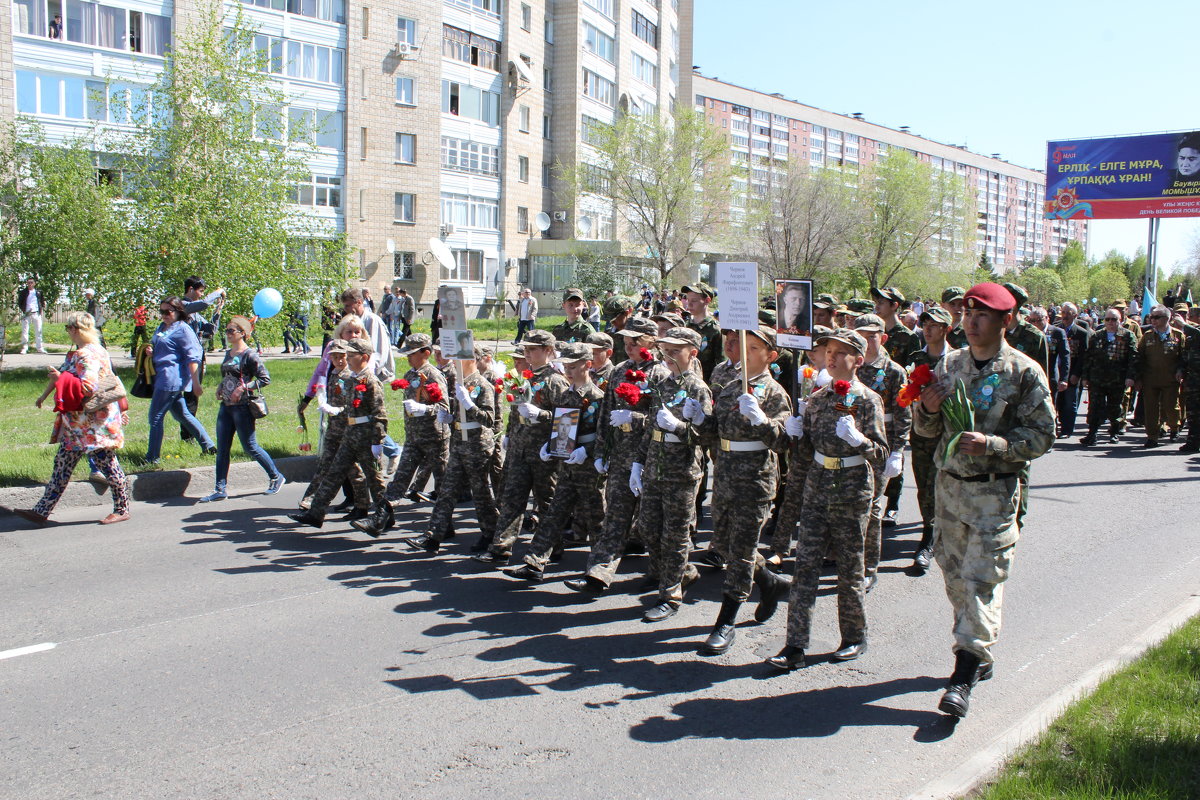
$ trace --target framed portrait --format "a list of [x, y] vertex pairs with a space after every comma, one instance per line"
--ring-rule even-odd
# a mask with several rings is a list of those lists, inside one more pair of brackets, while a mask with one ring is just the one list
[[811, 280], [777, 280], [775, 284], [776, 292], [777, 342], [780, 347], [803, 350], [812, 350], [813, 285]]

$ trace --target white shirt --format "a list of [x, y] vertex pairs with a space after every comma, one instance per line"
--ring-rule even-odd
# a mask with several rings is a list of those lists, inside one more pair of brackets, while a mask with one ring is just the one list
[[369, 363], [376, 375], [382, 380], [389, 380], [395, 375], [395, 360], [387, 328], [382, 319], [376, 313], [364, 308], [364, 313], [361, 315], [364, 327], [375, 350]]
[[27, 295], [25, 313], [30, 314], [38, 313], [38, 303], [36, 290], [30, 290]]

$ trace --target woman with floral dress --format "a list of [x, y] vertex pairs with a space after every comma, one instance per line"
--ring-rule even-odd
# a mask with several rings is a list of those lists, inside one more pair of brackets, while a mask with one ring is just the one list
[[[49, 376], [55, 383], [55, 409], [58, 413], [51, 441], [59, 444], [51, 477], [39, 502], [30, 510], [16, 509], [15, 514], [38, 525], [44, 525], [64, 491], [79, 460], [88, 455], [107, 479], [113, 493], [113, 512], [101, 520], [101, 524], [111, 524], [129, 520], [129, 496], [125, 475], [115, 453], [124, 445], [123, 426], [128, 419], [115, 401], [94, 414], [83, 411], [83, 406], [102, 378], [112, 374], [112, 366], [107, 351], [99, 345], [99, 335], [92, 315], [73, 311], [67, 318], [66, 331], [77, 349], [68, 354], [62, 372], [52, 367], [48, 368]], [[41, 407], [45, 394], [35, 405]]]

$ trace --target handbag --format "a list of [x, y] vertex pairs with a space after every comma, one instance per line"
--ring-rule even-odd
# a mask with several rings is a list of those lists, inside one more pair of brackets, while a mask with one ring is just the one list
[[83, 403], [82, 410], [87, 413], [97, 413], [103, 411], [110, 405], [117, 402], [126, 397], [126, 389], [118, 376], [110, 371], [99, 378], [95, 388]]
[[150, 399], [154, 392], [154, 371], [152, 359], [146, 355], [144, 351], [139, 351], [136, 363], [136, 377], [128, 392], [131, 396], [143, 399]]
[[247, 398], [247, 405], [251, 416], [255, 419], [261, 419], [268, 415], [268, 408], [264, 397], [260, 395], [253, 395]]

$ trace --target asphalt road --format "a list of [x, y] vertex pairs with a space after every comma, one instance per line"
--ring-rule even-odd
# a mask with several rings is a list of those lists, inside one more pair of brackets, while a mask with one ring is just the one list
[[[474, 531], [466, 528], [436, 560], [409, 555], [393, 540], [372, 541], [339, 523], [305, 536], [281, 516], [299, 497], [297, 486], [277, 497], [245, 496], [217, 505], [135, 505], [135, 521], [107, 529], [92, 523], [107, 509], [65, 509], [55, 527], [34, 531], [12, 516], [0, 517], [0, 575], [4, 612], [0, 621], [0, 757], [4, 798], [355, 798], [694, 797], [901, 798], [955, 766], [1200, 588], [1200, 527], [1194, 522], [1200, 463], [1164, 447], [1145, 455], [1132, 444], [1083, 452], [1068, 444], [1036, 463], [1030, 515], [1008, 586], [996, 677], [978, 689], [970, 716], [956, 725], [935, 711], [950, 666], [949, 610], [936, 568], [921, 579], [905, 574], [917, 528], [902, 524], [888, 544], [879, 587], [868, 598], [871, 651], [860, 661], [840, 666], [823, 659], [801, 672], [776, 677], [761, 661], [783, 645], [784, 613], [758, 627], [745, 607], [735, 647], [721, 658], [701, 658], [694, 652], [718, 610], [719, 577], [707, 574], [677, 617], [655, 626], [642, 624], [636, 589], [644, 559], [627, 559], [616, 593], [588, 603], [554, 579], [531, 589], [465, 559]], [[815, 620], [814, 654], [829, 654], [838, 644], [829, 578]], [[580, 569], [586, 553], [571, 550], [556, 579]], [[902, 521], [916, 519], [912, 485], [903, 495]], [[48, 643], [55, 647], [17, 656], [12, 650]], [[404, 516], [417, 528], [419, 507]]]

